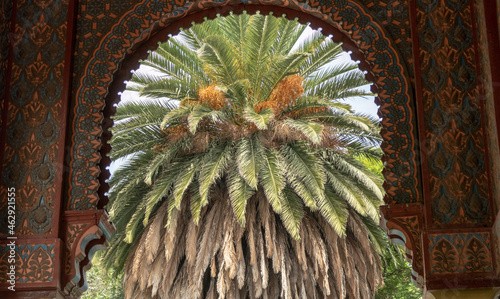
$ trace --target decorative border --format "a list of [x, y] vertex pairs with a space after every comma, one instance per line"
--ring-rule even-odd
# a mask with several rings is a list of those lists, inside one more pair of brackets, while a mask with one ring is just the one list
[[[421, 200], [417, 186], [417, 156], [415, 152], [414, 113], [408, 77], [405, 72], [404, 62], [382, 28], [360, 4], [342, 0], [333, 1], [330, 6], [312, 7], [308, 4], [276, 0], [278, 1], [258, 1], [244, 5], [245, 9], [265, 6], [271, 9], [289, 9], [305, 18], [320, 20], [329, 28], [322, 28], [341, 32], [351, 40], [362, 55], [361, 66], [369, 72], [367, 77], [375, 82], [378, 93], [377, 102], [380, 106], [379, 115], [383, 118], [382, 125], [383, 145], [386, 167], [384, 172], [387, 194], [386, 203], [409, 203]], [[174, 22], [188, 19], [198, 12], [207, 14], [219, 9], [224, 13], [244, 2], [240, 0], [187, 2], [183, 0], [168, 3], [161, 14], [155, 9], [155, 1], [146, 0], [137, 4], [121, 18], [103, 37], [84, 70], [76, 96], [73, 120], [70, 185], [70, 201], [65, 204], [68, 210], [86, 210], [99, 204], [99, 185], [96, 179], [101, 171], [99, 165], [103, 131], [102, 126], [104, 117], [102, 112], [105, 106], [109, 87], [113, 81], [113, 73], [119, 69], [123, 60], [145, 41], [153, 37], [159, 28], [172, 27]]]

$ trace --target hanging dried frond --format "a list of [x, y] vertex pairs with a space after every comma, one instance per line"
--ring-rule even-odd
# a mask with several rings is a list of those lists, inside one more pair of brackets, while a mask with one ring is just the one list
[[[370, 298], [381, 281], [380, 261], [379, 257], [367, 240], [367, 232], [357, 214], [350, 213], [347, 230], [348, 238], [340, 238], [331, 226], [318, 213], [306, 212], [300, 231], [302, 241], [293, 240], [261, 192], [257, 192], [248, 203], [246, 227], [241, 227], [234, 215], [227, 191], [223, 186], [218, 186], [211, 194], [212, 202], [202, 210], [200, 222], [203, 226], [197, 227], [186, 210], [188, 206], [184, 203], [176, 222], [175, 232], [162, 228], [166, 222], [166, 202], [159, 210], [131, 254], [125, 270], [125, 282], [126, 298], [333, 298]], [[159, 246], [154, 260], [147, 253], [157, 242], [148, 243], [159, 228], [163, 233], [164, 246]]]

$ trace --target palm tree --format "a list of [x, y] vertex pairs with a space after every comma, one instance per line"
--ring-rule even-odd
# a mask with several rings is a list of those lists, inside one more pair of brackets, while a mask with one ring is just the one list
[[110, 181], [111, 216], [118, 231], [106, 253], [107, 266], [124, 271], [125, 298], [372, 298], [381, 280], [380, 260], [375, 249], [383, 242], [378, 229], [378, 209], [382, 196], [379, 179], [353, 157], [360, 155], [379, 160], [376, 148], [380, 141], [377, 121], [354, 113], [339, 100], [368, 94], [357, 87], [367, 83], [355, 64], [330, 65], [341, 52], [341, 46], [317, 32], [306, 38], [301, 37], [306, 27], [294, 21], [269, 16], [240, 14], [221, 17], [193, 26], [159, 46], [142, 64], [155, 68], [155, 72], [135, 73], [128, 87], [150, 100], [138, 99], [124, 104], [116, 111], [112, 142], [112, 157], [129, 159], [114, 174]]

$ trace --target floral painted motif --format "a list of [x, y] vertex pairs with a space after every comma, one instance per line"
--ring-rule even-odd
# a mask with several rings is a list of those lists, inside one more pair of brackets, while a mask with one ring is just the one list
[[491, 272], [493, 268], [491, 254], [489, 250], [491, 236], [489, 233], [469, 234], [446, 234], [441, 234], [428, 235], [430, 256], [431, 274], [471, 273], [486, 272]]

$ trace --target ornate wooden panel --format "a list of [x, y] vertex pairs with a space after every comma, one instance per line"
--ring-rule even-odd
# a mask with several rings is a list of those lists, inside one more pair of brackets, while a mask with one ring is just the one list
[[[16, 229], [19, 234], [30, 235], [51, 234], [55, 202], [55, 179], [59, 147], [58, 138], [61, 125], [61, 103], [66, 35], [66, 23], [68, 7], [67, 1], [16, 1], [15, 32], [7, 35], [13, 45], [8, 104], [8, 109], [5, 113], [4, 125], [6, 128], [5, 143], [3, 155], [2, 186], [17, 187], [17, 216], [18, 224]], [[2, 187], [2, 197], [5, 191]], [[2, 216], [2, 222], [7, 218]]]
[[442, 0], [430, 2], [417, 1], [418, 36], [421, 49], [420, 53], [423, 107], [425, 115], [426, 147], [428, 152], [430, 188], [431, 197], [428, 208], [432, 208], [432, 225], [481, 224], [491, 223], [492, 217], [491, 198], [489, 192], [488, 168], [485, 147], [484, 118], [478, 81], [477, 44], [473, 44], [477, 37], [474, 29], [473, 8], [468, 0]]

